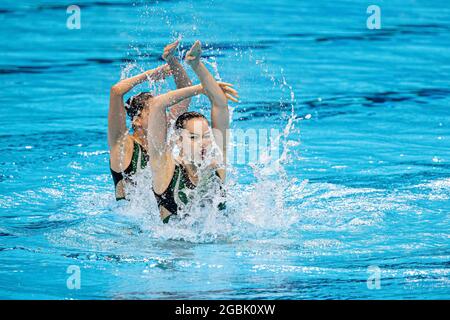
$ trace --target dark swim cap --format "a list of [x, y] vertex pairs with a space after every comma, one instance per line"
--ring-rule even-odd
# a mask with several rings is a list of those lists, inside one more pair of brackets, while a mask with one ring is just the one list
[[139, 115], [144, 108], [145, 104], [148, 99], [153, 97], [153, 95], [149, 92], [142, 92], [138, 94], [131, 97], [126, 101], [125, 106], [125, 107], [127, 114], [132, 121], [134, 117]]
[[193, 111], [189, 111], [182, 114], [177, 118], [174, 126], [176, 130], [183, 129], [184, 129], [185, 123], [191, 119], [200, 118], [207, 120], [207, 118], [202, 114], [198, 112]]

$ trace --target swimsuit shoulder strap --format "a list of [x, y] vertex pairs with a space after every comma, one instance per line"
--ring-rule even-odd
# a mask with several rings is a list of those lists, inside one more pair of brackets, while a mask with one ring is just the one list
[[139, 143], [135, 142], [138, 145], [140, 154], [139, 154], [141, 158], [140, 161], [141, 169], [144, 169], [146, 167], [149, 160], [149, 157], [145, 149]]
[[183, 165], [180, 165], [180, 170], [182, 181], [183, 186], [187, 186], [190, 189], [194, 189], [195, 187], [195, 186], [192, 182], [186, 169]]
[[129, 167], [124, 171], [127, 173], [136, 173], [137, 167], [138, 162], [140, 153], [140, 145], [135, 141], [133, 141], [133, 152], [131, 161]]
[[178, 173], [180, 176], [180, 184], [181, 188], [188, 187], [189, 189], [193, 189], [196, 187], [192, 182], [187, 171], [185, 167], [180, 159], [174, 158], [175, 164], [175, 169]]
[[146, 167], [149, 160], [149, 157], [146, 151], [138, 141], [132, 136], [130, 136], [133, 141], [133, 145], [134, 145], [133, 149], [132, 164], [132, 173], [135, 173], [138, 167], [139, 162], [140, 164], [141, 169], [143, 169]]

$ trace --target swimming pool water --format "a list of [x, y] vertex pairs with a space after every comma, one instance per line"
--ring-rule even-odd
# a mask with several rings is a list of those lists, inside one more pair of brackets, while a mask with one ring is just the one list
[[[375, 1], [381, 7], [381, 30], [368, 30], [366, 24], [368, 3], [353, 1], [136, 1], [76, 1], [81, 9], [81, 30], [71, 30], [66, 27], [68, 1], [5, 1], [0, 6], [2, 45], [0, 59], [0, 299], [450, 299], [450, 126], [450, 9], [447, 1]], [[161, 225], [152, 199], [144, 194], [132, 203], [118, 205], [114, 198], [106, 136], [109, 87], [123, 75], [158, 66], [163, 46], [182, 35], [182, 52], [197, 38], [206, 46], [205, 56], [215, 75], [236, 85], [242, 99], [240, 104], [233, 104], [232, 129], [287, 128], [287, 136], [282, 139], [288, 158], [253, 168], [248, 164], [230, 165], [229, 207], [233, 214], [229, 217], [210, 218], [191, 225]], [[69, 266], [80, 269], [81, 288], [72, 290], [67, 284]], [[380, 272], [380, 287], [370, 289], [367, 281], [375, 269]], [[194, 99], [193, 108], [208, 111], [204, 100]], [[165, 91], [170, 85], [164, 84], [156, 89]]]

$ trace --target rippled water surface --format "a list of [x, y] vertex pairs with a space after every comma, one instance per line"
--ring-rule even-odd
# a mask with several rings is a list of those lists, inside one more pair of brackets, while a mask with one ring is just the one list
[[[82, 13], [80, 30], [66, 29], [68, 1], [9, 1], [0, 3], [1, 38], [0, 75], [0, 298], [77, 299], [351, 299], [450, 298], [450, 122], [450, 9], [448, 1], [378, 1], [382, 16], [381, 30], [366, 29], [367, 4], [357, 1], [137, 1], [77, 1]], [[118, 205], [114, 198], [106, 136], [109, 87], [123, 75], [134, 74], [162, 63], [159, 57], [165, 43], [182, 36], [181, 55], [195, 39], [202, 39], [208, 66], [218, 78], [234, 83], [240, 94], [242, 103], [232, 104], [233, 114], [232, 128], [245, 130], [264, 128], [287, 129], [280, 141], [287, 158], [261, 165], [231, 164], [229, 171], [229, 217], [205, 214], [198, 221], [165, 225], [158, 220], [155, 204], [145, 188], [135, 201]], [[68, 266], [78, 266], [81, 271], [81, 289], [71, 291], [66, 284]], [[382, 288], [370, 291], [366, 280], [379, 267]], [[204, 99], [194, 99], [193, 108], [208, 112]], [[159, 92], [174, 86], [171, 82], [151, 88]]]

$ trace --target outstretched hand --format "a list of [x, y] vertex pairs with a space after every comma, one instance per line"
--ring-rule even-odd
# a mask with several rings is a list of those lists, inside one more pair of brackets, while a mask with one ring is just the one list
[[165, 61], [168, 61], [174, 57], [175, 52], [178, 47], [179, 43], [179, 40], [178, 40], [174, 42], [170, 44], [169, 44], [165, 47], [163, 52], [162, 57]]
[[186, 54], [185, 59], [186, 63], [190, 65], [192, 66], [190, 67], [195, 67], [200, 62], [200, 58], [202, 53], [201, 42], [198, 40], [197, 40]]
[[238, 98], [239, 98], [238, 92], [234, 89], [232, 84], [218, 81], [219, 82], [217, 82], [227, 98], [227, 99], [235, 102], [239, 102]]

